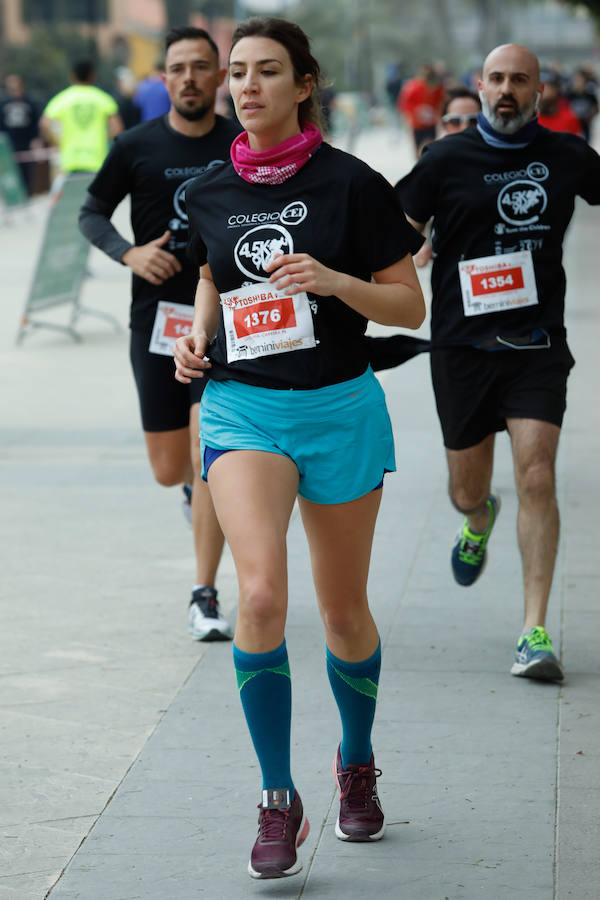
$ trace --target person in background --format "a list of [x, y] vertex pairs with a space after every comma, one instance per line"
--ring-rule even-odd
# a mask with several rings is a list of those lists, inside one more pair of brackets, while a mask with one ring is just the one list
[[115, 72], [115, 86], [114, 97], [117, 103], [119, 113], [125, 130], [137, 125], [141, 120], [140, 108], [134, 103], [133, 98], [136, 87], [136, 80], [132, 71], [128, 68], [124, 66], [119, 66]]
[[[41, 146], [38, 129], [39, 115], [39, 110], [36, 104], [27, 96], [21, 76], [17, 74], [8, 74], [5, 80], [5, 96], [0, 105], [0, 131], [7, 134], [15, 153], [30, 151]], [[33, 188], [34, 165], [31, 161], [23, 160], [18, 163], [27, 192], [31, 195]]]
[[567, 99], [573, 112], [578, 117], [583, 137], [589, 144], [591, 137], [591, 130], [593, 121], [599, 110], [596, 90], [594, 82], [589, 78], [588, 73], [585, 69], [579, 69], [573, 75], [570, 86], [566, 94]]
[[60, 152], [61, 168], [63, 172], [89, 171], [94, 172], [100, 168], [108, 152], [110, 140], [123, 130], [123, 124], [119, 115], [116, 101], [107, 93], [94, 85], [95, 71], [93, 63], [86, 59], [75, 63], [72, 68], [72, 85], [53, 97], [44, 109], [40, 123], [40, 129], [48, 143], [58, 145]]
[[397, 100], [397, 107], [404, 116], [408, 126], [412, 133], [417, 156], [423, 143], [435, 139], [437, 126], [441, 116], [445, 93], [443, 84], [440, 76], [433, 65], [426, 63], [421, 68], [417, 76], [406, 81], [403, 85]]
[[402, 67], [400, 63], [387, 63], [385, 69], [385, 89], [390, 107], [396, 110], [396, 105], [402, 86], [402, 78], [401, 73]]
[[555, 78], [550, 78], [542, 83], [542, 92], [537, 107], [538, 124], [553, 131], [566, 132], [577, 135], [583, 136], [580, 122], [577, 116], [570, 107], [567, 100], [561, 95], [560, 82]]
[[333, 114], [335, 107], [335, 92], [331, 83], [325, 82], [318, 95], [318, 100], [321, 110], [324, 127], [324, 134], [328, 136], [331, 134], [333, 127]]
[[133, 100], [140, 112], [140, 120], [143, 122], [168, 113], [171, 103], [164, 81], [165, 65], [161, 59], [156, 64], [152, 72], [145, 78], [140, 81], [134, 94]]
[[442, 111], [442, 116], [440, 121], [442, 132], [441, 137], [462, 132], [467, 128], [476, 125], [479, 113], [481, 109], [481, 103], [477, 94], [465, 87], [458, 86], [448, 90]]

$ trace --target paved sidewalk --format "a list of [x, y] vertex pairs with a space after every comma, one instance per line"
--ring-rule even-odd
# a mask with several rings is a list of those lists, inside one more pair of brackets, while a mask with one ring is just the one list
[[[577, 363], [570, 381], [569, 405], [558, 462], [563, 535], [548, 628], [564, 659], [569, 679], [564, 687], [536, 684], [508, 675], [521, 618], [520, 572], [515, 534], [516, 503], [507, 437], [498, 438], [495, 483], [504, 501], [484, 577], [469, 590], [453, 584], [448, 550], [459, 521], [447, 500], [445, 462], [425, 357], [382, 374], [396, 436], [398, 473], [387, 479], [373, 557], [370, 596], [385, 648], [374, 743], [388, 830], [384, 841], [372, 846], [342, 844], [334, 838], [335, 800], [331, 768], [340, 730], [325, 671], [324, 651], [301, 524], [295, 515], [289, 533], [290, 610], [287, 634], [294, 689], [293, 770], [311, 822], [311, 834], [300, 852], [305, 869], [293, 879], [256, 883], [245, 872], [255, 830], [259, 776], [235, 688], [230, 646], [194, 644], [185, 632], [187, 598], [193, 573], [191, 539], [181, 514], [178, 492], [156, 487], [149, 472], [127, 357], [127, 336], [92, 318], [82, 321], [80, 346], [52, 332], [34, 334], [18, 350], [13, 343], [42, 220], [21, 220], [0, 229], [3, 283], [0, 401], [3, 576], [0, 591], [0, 900], [244, 900], [248, 898], [359, 899], [369, 894], [396, 900], [514, 900], [596, 900], [600, 894], [600, 726], [598, 701], [600, 612], [595, 601], [600, 567], [594, 512], [599, 508], [600, 411], [597, 398], [599, 212], [581, 204], [569, 236], [566, 255], [570, 341]], [[94, 252], [84, 300], [126, 321], [129, 285], [126, 271]], [[393, 180], [410, 166], [410, 147], [389, 132], [363, 135], [355, 149]], [[235, 615], [235, 575], [227, 554], [219, 578], [225, 611]]]

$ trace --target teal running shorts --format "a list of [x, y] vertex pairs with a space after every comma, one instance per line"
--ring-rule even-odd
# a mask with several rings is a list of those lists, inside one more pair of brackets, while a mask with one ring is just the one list
[[370, 367], [361, 376], [341, 383], [310, 390], [281, 390], [259, 387], [232, 380], [221, 381], [209, 380], [202, 398], [200, 410], [201, 449], [204, 468], [202, 477], [206, 480], [206, 449], [213, 461], [217, 455], [213, 451], [249, 449], [285, 455], [296, 464], [299, 474], [299, 496], [318, 504], [340, 504], [360, 498], [380, 486], [385, 472], [396, 471], [392, 430], [383, 390]]

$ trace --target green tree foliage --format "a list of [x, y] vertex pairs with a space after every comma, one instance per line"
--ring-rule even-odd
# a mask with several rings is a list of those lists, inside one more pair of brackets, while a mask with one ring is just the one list
[[600, 0], [565, 0], [569, 5], [575, 8], [583, 6], [588, 9], [595, 21], [598, 32], [600, 33]]
[[194, 12], [199, 12], [203, 14], [210, 20], [217, 18], [225, 18], [234, 16], [236, 4], [234, 0], [164, 0], [164, 6], [167, 18], [168, 28], [189, 23], [190, 15]]
[[328, 77], [334, 80], [336, 89], [370, 93], [373, 89], [377, 73], [383, 70], [386, 63], [400, 62], [405, 75], [412, 74], [424, 60], [443, 58], [453, 65], [455, 61], [455, 51], [452, 27], [452, 0], [433, 0], [434, 11], [430, 2], [424, 4], [421, 0], [406, 0], [401, 4], [394, 0], [328, 0], [327, 4], [319, 0], [299, 0], [283, 9], [284, 16], [295, 21], [310, 35], [316, 56], [324, 67]]
[[97, 66], [97, 85], [111, 92], [115, 64], [113, 60], [104, 58], [100, 59], [96, 42], [93, 38], [84, 36], [76, 29], [57, 27], [47, 27], [33, 30], [27, 43], [16, 45], [5, 45], [3, 65], [4, 74], [13, 73], [21, 75], [29, 93], [40, 102], [44, 102], [52, 96], [70, 84], [70, 69], [73, 62], [83, 58], [90, 58]]

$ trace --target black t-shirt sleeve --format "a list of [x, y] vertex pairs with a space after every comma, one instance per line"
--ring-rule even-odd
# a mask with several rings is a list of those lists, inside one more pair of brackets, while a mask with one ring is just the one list
[[582, 166], [582, 176], [578, 193], [587, 202], [591, 205], [600, 205], [600, 157], [596, 151], [592, 148], [585, 144], [584, 164]]
[[201, 236], [194, 226], [193, 220], [190, 217], [189, 226], [189, 234], [186, 252], [186, 257], [195, 265], [200, 267], [206, 263], [208, 259], [208, 253], [207, 248]]
[[186, 250], [186, 256], [189, 261], [199, 268], [207, 262], [208, 258], [208, 251], [205, 243], [198, 229], [198, 222], [196, 216], [196, 205], [195, 200], [197, 181], [201, 180], [202, 176], [187, 189], [186, 201], [188, 216], [188, 240]]
[[110, 221], [110, 217], [114, 211], [113, 206], [88, 193], [79, 213], [79, 227], [81, 232], [91, 243], [99, 248], [117, 262], [122, 262], [122, 257], [133, 245], [122, 237]]
[[408, 254], [415, 254], [423, 243], [423, 238], [408, 222], [392, 186], [379, 173], [372, 171], [368, 179], [362, 181], [355, 192], [351, 222], [351, 237], [353, 253], [372, 273], [387, 268], [402, 259]]
[[89, 186], [89, 193], [108, 204], [114, 209], [132, 189], [131, 174], [122, 143], [117, 136], [102, 166]]
[[415, 221], [424, 224], [433, 216], [437, 205], [436, 201], [438, 192], [434, 154], [430, 151], [429, 147], [425, 147], [420, 158], [411, 171], [395, 184], [395, 190], [402, 206], [408, 216]]

